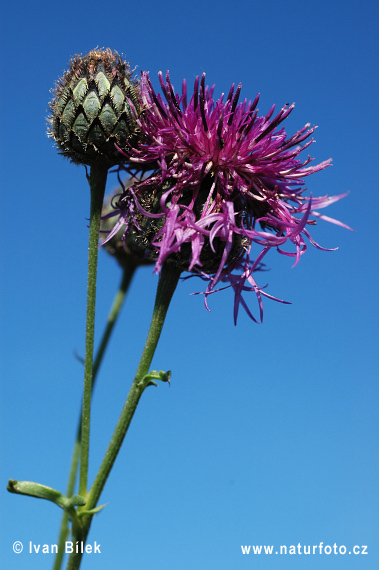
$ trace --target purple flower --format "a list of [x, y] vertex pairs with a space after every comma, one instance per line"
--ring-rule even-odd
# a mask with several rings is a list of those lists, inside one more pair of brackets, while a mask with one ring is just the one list
[[313, 240], [308, 230], [318, 217], [346, 227], [340, 222], [324, 217], [314, 210], [324, 207], [345, 196], [304, 197], [304, 178], [329, 166], [331, 159], [311, 166], [311, 158], [301, 161], [298, 157], [313, 141], [310, 137], [316, 128], [308, 124], [289, 138], [281, 124], [295, 107], [286, 105], [274, 116], [275, 105], [266, 116], [257, 116], [258, 95], [252, 103], [245, 100], [238, 103], [241, 87], [232, 85], [227, 98], [213, 99], [214, 87], [205, 86], [205, 75], [196, 78], [193, 92], [188, 100], [186, 82], [183, 80], [182, 95], [175, 94], [167, 71], [165, 82], [160, 72], [159, 77], [164, 98], [154, 91], [148, 74], [143, 72], [141, 82], [143, 110], [138, 122], [142, 135], [142, 143], [126, 155], [129, 166], [126, 170], [131, 174], [130, 163], [140, 175], [139, 180], [126, 189], [118, 204], [119, 219], [108, 238], [125, 226], [125, 233], [132, 230], [156, 256], [155, 271], [159, 272], [165, 261], [175, 262], [185, 270], [199, 275], [208, 282], [205, 294], [206, 307], [208, 295], [222, 288], [232, 287], [235, 293], [234, 316], [235, 323], [240, 304], [255, 321], [243, 297], [243, 292], [254, 291], [258, 299], [261, 321], [263, 314], [262, 297], [274, 298], [257, 285], [253, 274], [263, 266], [262, 260], [270, 249], [275, 248], [279, 253], [295, 258], [295, 265], [307, 249], [306, 238], [317, 248], [324, 249]]

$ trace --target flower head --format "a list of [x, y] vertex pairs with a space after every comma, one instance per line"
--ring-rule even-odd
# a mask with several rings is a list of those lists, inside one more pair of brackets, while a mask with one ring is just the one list
[[122, 60], [118, 53], [108, 49], [94, 49], [84, 56], [79, 55], [72, 58], [68, 69], [57, 83], [54, 92], [54, 97], [50, 104], [51, 111], [48, 134], [56, 141], [59, 151], [74, 162], [90, 165], [94, 162], [102, 162], [109, 167], [122, 162], [120, 154], [115, 148], [115, 142], [120, 148], [124, 148], [132, 141], [138, 138], [138, 128], [136, 120], [139, 113], [139, 98], [138, 83], [132, 79], [129, 64]]
[[156, 255], [155, 269], [158, 273], [166, 261], [177, 263], [185, 270], [196, 273], [208, 281], [205, 298], [223, 282], [235, 291], [234, 316], [236, 320], [240, 303], [255, 321], [242, 295], [247, 291], [254, 291], [258, 299], [262, 319], [262, 296], [271, 297], [255, 282], [254, 272], [262, 267], [262, 260], [270, 249], [274, 248], [280, 253], [295, 258], [296, 264], [307, 249], [305, 237], [315, 246], [322, 249], [310, 236], [308, 227], [315, 222], [314, 217], [321, 217], [313, 208], [322, 208], [344, 196], [312, 198], [304, 196], [304, 178], [329, 166], [331, 159], [312, 166], [310, 157], [302, 161], [298, 155], [314, 141], [310, 137], [316, 128], [307, 124], [290, 138], [281, 125], [295, 107], [286, 105], [275, 115], [275, 106], [264, 116], [257, 116], [258, 95], [253, 102], [239, 101], [241, 85], [232, 85], [227, 97], [213, 98], [214, 87], [205, 86], [205, 75], [196, 79], [193, 91], [189, 96], [184, 80], [181, 94], [175, 94], [167, 71], [166, 80], [159, 74], [160, 83], [164, 98], [154, 90], [147, 73], [141, 73], [142, 112], [138, 122], [143, 138], [141, 144], [126, 154], [129, 164], [133, 163], [145, 174], [126, 191], [119, 201], [116, 213], [121, 214], [112, 234], [126, 225], [125, 232], [133, 231]]

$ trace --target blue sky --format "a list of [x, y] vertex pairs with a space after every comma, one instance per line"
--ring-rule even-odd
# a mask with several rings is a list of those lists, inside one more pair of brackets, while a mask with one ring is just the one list
[[[285, 123], [289, 135], [308, 122], [319, 126], [310, 152], [319, 162], [332, 156], [334, 166], [307, 179], [312, 195], [351, 193], [324, 212], [354, 227], [354, 233], [320, 221], [313, 234], [324, 247], [339, 247], [338, 251], [324, 253], [311, 247], [294, 269], [290, 261], [274, 253], [267, 259], [269, 292], [292, 302], [292, 306], [266, 301], [263, 325], [253, 324], [241, 310], [237, 327], [233, 326], [232, 295], [226, 292], [211, 296], [210, 313], [205, 310], [202, 297], [189, 295], [203, 287], [195, 278], [179, 284], [152, 367], [172, 370], [171, 388], [163, 385], [145, 392], [101, 501], [108, 505], [94, 520], [89, 541], [102, 544], [101, 555], [84, 558], [82, 569], [129, 568], [136, 570], [201, 570], [337, 568], [378, 568], [378, 323], [377, 172], [378, 76], [376, 67], [378, 6], [375, 2], [239, 2], [209, 1], [107, 4], [99, 2], [31, 3], [22, 1], [2, 9], [2, 163], [1, 350], [1, 561], [6, 569], [51, 569], [53, 556], [27, 554], [28, 543], [55, 544], [61, 514], [55, 505], [6, 493], [7, 478], [37, 481], [64, 491], [81, 396], [83, 370], [73, 354], [83, 354], [89, 195], [84, 170], [58, 156], [45, 132], [50, 90], [72, 55], [100, 46], [119, 50], [138, 71], [149, 70], [156, 86], [157, 71], [169, 69], [173, 83], [179, 89], [183, 76], [190, 82], [205, 70], [208, 84], [216, 83], [216, 94], [229, 90], [231, 82], [242, 82], [242, 95], [251, 100], [260, 91], [260, 112], [295, 101], [297, 106]], [[141, 268], [135, 278], [101, 370], [93, 406], [90, 477], [94, 476], [131, 383], [149, 323], [157, 280], [149, 268]], [[298, 545], [367, 545], [368, 555], [241, 555], [241, 545]], [[100, 251], [97, 326], [98, 340], [121, 275], [116, 263]], [[11, 549], [16, 539], [24, 543], [24, 552], [16, 556]], [[117, 186], [116, 178], [109, 177], [108, 191]]]

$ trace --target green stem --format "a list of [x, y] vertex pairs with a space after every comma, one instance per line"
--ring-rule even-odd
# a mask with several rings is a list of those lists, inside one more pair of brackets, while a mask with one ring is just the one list
[[[124, 269], [119, 289], [115, 297], [107, 319], [107, 324], [102, 337], [93, 365], [93, 372], [92, 391], [93, 391], [98, 371], [108, 343], [123, 304], [127, 292], [136, 268], [136, 264], [131, 261]], [[72, 457], [66, 496], [71, 497], [74, 492], [76, 478], [77, 474], [81, 445], [81, 418], [80, 418], [75, 442]], [[53, 568], [53, 570], [60, 570], [62, 565], [65, 543], [69, 535], [69, 514], [65, 511], [62, 517], [58, 543], [58, 550]]]
[[[60, 532], [59, 533], [58, 548], [56, 556], [54, 562], [53, 570], [60, 570], [64, 556], [65, 543], [69, 536], [69, 530], [68, 526], [69, 522], [69, 517], [68, 512], [64, 511], [61, 522]], [[77, 469], [77, 463], [76, 466]], [[76, 476], [76, 470], [75, 473]], [[75, 482], [75, 476], [74, 479]]]
[[[127, 431], [133, 417], [141, 395], [150, 382], [144, 378], [147, 374], [159, 340], [169, 305], [179, 279], [181, 271], [174, 266], [166, 265], [162, 269], [158, 285], [154, 309], [149, 331], [137, 371], [119, 419], [102, 463], [87, 497], [87, 502], [84, 509], [89, 510], [95, 508], [122, 444]], [[72, 553], [66, 570], [77, 570], [80, 566], [81, 554]], [[83, 533], [81, 539], [85, 541], [90, 528], [92, 516], [86, 515], [83, 521]]]
[[89, 237], [88, 271], [87, 292], [86, 340], [85, 357], [84, 380], [82, 411], [82, 422], [81, 429], [82, 431], [80, 461], [79, 492], [83, 497], [87, 497], [87, 489], [89, 454], [90, 426], [91, 399], [93, 370], [93, 358], [95, 319], [96, 287], [99, 232], [100, 228], [101, 214], [105, 190], [108, 169], [103, 164], [94, 164], [91, 167], [88, 179], [90, 184], [91, 198]]
[[119, 289], [116, 295], [107, 319], [107, 324], [102, 337], [93, 365], [93, 386], [108, 343], [125, 298], [127, 292], [137, 266], [134, 262], [130, 261], [128, 265], [124, 269]]

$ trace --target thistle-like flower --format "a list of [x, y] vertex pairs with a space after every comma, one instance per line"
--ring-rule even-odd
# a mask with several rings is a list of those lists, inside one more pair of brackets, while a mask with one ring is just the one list
[[54, 97], [50, 104], [51, 114], [48, 120], [49, 124], [48, 135], [54, 139], [60, 152], [74, 162], [90, 165], [99, 160], [109, 167], [122, 162], [122, 158], [115, 145], [122, 149], [127, 148], [130, 142], [136, 142], [139, 132], [137, 121], [140, 109], [138, 82], [132, 79], [129, 64], [122, 60], [118, 53], [109, 49], [96, 49], [83, 56], [76, 56], [69, 62], [69, 68], [57, 83], [53, 92]]
[[[108, 239], [124, 227], [124, 235], [133, 232], [145, 247], [155, 252], [156, 260], [155, 269], [158, 273], [166, 261], [178, 264], [183, 269], [197, 274], [208, 281], [204, 301], [223, 282], [235, 291], [234, 318], [236, 322], [239, 305], [255, 320], [242, 295], [247, 291], [254, 291], [258, 299], [261, 319], [263, 314], [262, 297], [274, 298], [257, 285], [253, 273], [262, 267], [262, 261], [270, 249], [274, 248], [280, 253], [295, 258], [295, 265], [307, 248], [305, 237], [317, 248], [324, 249], [313, 240], [308, 230], [317, 217], [323, 218], [314, 208], [322, 208], [345, 196], [304, 197], [304, 177], [329, 167], [331, 159], [311, 167], [311, 158], [301, 161], [298, 157], [313, 141], [310, 137], [315, 129], [308, 124], [289, 138], [281, 124], [295, 106], [286, 104], [274, 117], [274, 105], [266, 116], [257, 116], [258, 95], [253, 102], [238, 102], [241, 88], [232, 85], [227, 98], [213, 99], [214, 86], [210, 88], [205, 85], [205, 75], [196, 79], [193, 92], [188, 100], [186, 84], [183, 80], [182, 95], [175, 94], [167, 71], [165, 82], [160, 72], [159, 77], [164, 98], [155, 92], [147, 73], [142, 73], [142, 112], [138, 122], [143, 138], [141, 143], [125, 154], [129, 165], [133, 162], [145, 174], [124, 192], [114, 213], [120, 217]], [[324, 218], [340, 225], [339, 221]]]

